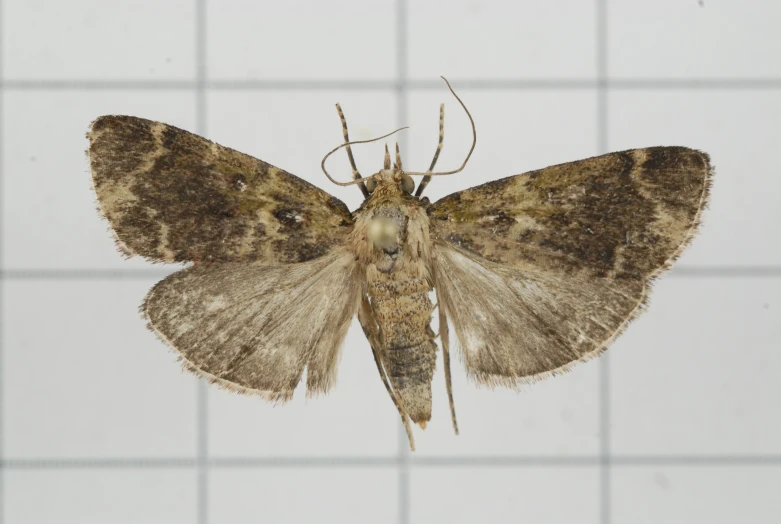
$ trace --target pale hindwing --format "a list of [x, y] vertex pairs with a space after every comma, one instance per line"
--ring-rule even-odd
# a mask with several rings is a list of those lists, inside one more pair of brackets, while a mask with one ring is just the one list
[[440, 303], [455, 331], [467, 373], [480, 384], [513, 386], [543, 378], [552, 372], [565, 371], [571, 363], [592, 358], [600, 353], [640, 311], [645, 291], [643, 282], [637, 281], [596, 278], [587, 274], [559, 274], [543, 271], [525, 271], [499, 265], [442, 243], [436, 243], [434, 257], [436, 285]]
[[339, 250], [308, 262], [277, 266], [231, 263], [210, 266], [200, 265], [174, 274], [157, 284], [147, 296], [144, 309], [152, 329], [182, 356], [187, 367], [225, 387], [247, 393], [254, 393], [273, 401], [289, 400], [307, 367], [307, 394], [326, 392], [335, 382], [340, 347], [359, 304], [360, 283], [354, 256]]

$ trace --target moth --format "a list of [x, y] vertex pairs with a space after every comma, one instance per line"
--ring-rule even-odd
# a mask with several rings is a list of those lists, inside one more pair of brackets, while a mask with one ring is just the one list
[[[654, 147], [622, 151], [550, 167], [482, 184], [432, 203], [421, 194], [432, 178], [462, 171], [476, 145], [475, 123], [463, 102], [446, 83], [472, 123], [473, 144], [460, 169], [433, 172], [443, 146], [444, 105], [440, 105], [439, 142], [428, 172], [404, 171], [397, 146], [393, 165], [386, 145], [383, 169], [363, 179], [349, 146], [369, 141], [350, 142], [344, 114], [337, 103], [344, 141], [322, 160], [323, 172], [337, 185], [358, 185], [365, 199], [352, 213], [338, 198], [277, 167], [170, 125], [129, 116], [101, 116], [90, 125], [88, 154], [99, 207], [115, 234], [118, 247], [126, 256], [139, 255], [153, 262], [192, 264], [155, 284], [140, 307], [151, 331], [177, 352], [186, 368], [220, 386], [275, 402], [289, 401], [306, 370], [306, 394], [327, 393], [335, 384], [341, 345], [354, 316], [362, 326], [382, 381], [399, 414], [414, 451], [411, 422], [425, 428], [431, 417], [432, 384], [439, 338], [453, 428], [458, 435], [450, 372], [450, 343], [454, 341], [469, 377], [479, 385], [517, 387], [567, 370], [574, 364], [598, 356], [646, 307], [650, 282], [673, 263], [694, 235], [707, 202], [712, 173], [708, 154], [684, 147]], [[327, 157], [345, 147], [353, 172], [351, 182], [336, 182], [325, 169]], [[429, 326], [436, 311], [438, 334]], [[413, 176], [423, 176], [416, 188]]]

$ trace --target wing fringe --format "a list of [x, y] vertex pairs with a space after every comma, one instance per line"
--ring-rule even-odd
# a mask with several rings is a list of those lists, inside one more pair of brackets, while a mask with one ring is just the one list
[[165, 334], [156, 328], [148, 313], [147, 307], [157, 289], [165, 280], [164, 278], [152, 288], [142, 301], [138, 311], [148, 330], [154, 334], [158, 340], [162, 342], [176, 358], [181, 365], [183, 370], [194, 374], [197, 378], [206, 380], [210, 384], [215, 385], [221, 389], [242, 395], [259, 397], [275, 406], [283, 404], [291, 400], [294, 394], [295, 388], [288, 390], [279, 391], [254, 389], [243, 386], [218, 377], [199, 368], [185, 356]]

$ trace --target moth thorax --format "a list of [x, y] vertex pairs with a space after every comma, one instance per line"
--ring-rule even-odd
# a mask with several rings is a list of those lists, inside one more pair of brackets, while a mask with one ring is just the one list
[[400, 229], [395, 221], [389, 217], [384, 216], [380, 216], [371, 220], [368, 229], [368, 237], [374, 246], [382, 249], [386, 249], [399, 244], [400, 240]]

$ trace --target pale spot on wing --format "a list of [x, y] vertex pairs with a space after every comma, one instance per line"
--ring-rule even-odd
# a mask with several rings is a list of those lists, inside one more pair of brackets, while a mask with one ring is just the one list
[[465, 343], [462, 343], [462, 350], [470, 354], [474, 358], [478, 357], [478, 350], [484, 348], [485, 346], [483, 338], [478, 335], [478, 332], [474, 331], [467, 331], [465, 339]]
[[[99, 190], [96, 189], [101, 210], [112, 222], [122, 215], [122, 209], [128, 207], [139, 200], [132, 190], [133, 185], [137, 182], [140, 176], [150, 171], [158, 158], [167, 152], [162, 143], [162, 135], [167, 126], [156, 121], [150, 127], [150, 131], [154, 138], [156, 146], [153, 153], [142, 159], [137, 169], [121, 177], [105, 178]], [[109, 132], [107, 128], [99, 132], [90, 131], [90, 142], [94, 143], [102, 134]]]
[[543, 226], [539, 224], [536, 220], [526, 215], [519, 215], [515, 217], [516, 225], [515, 227], [520, 227], [522, 233], [522, 230], [542, 230]]
[[186, 322], [181, 322], [174, 326], [174, 338], [177, 338], [188, 332], [192, 331], [194, 327], [193, 324]]
[[217, 295], [219, 296], [212, 297], [209, 301], [205, 303], [205, 308], [207, 312], [214, 312], [220, 310], [225, 309], [229, 304], [223, 295]]
[[159, 240], [160, 244], [158, 250], [162, 258], [167, 261], [174, 261], [175, 257], [175, 254], [168, 244], [170, 229], [169, 225], [163, 221], [157, 221], [160, 227], [160, 231]]

